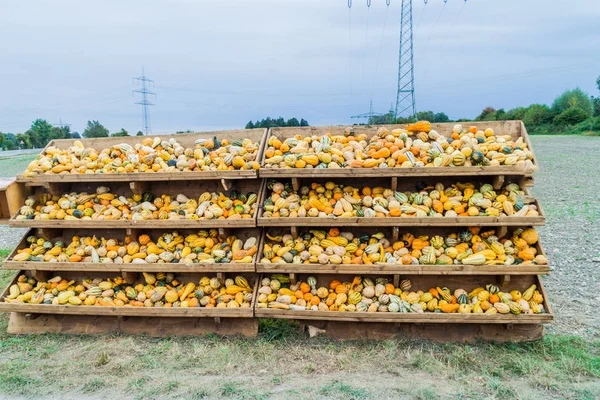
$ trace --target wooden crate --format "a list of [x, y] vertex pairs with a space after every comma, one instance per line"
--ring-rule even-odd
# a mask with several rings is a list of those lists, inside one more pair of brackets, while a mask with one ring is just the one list
[[[381, 323], [413, 323], [436, 324], [541, 324], [550, 322], [555, 318], [548, 301], [547, 293], [538, 275], [521, 275], [513, 278], [505, 289], [525, 291], [531, 284], [536, 284], [544, 298], [545, 314], [524, 314], [520, 315], [506, 314], [478, 314], [434, 313], [430, 312], [422, 313], [357, 312], [316, 311], [304, 310], [300, 311], [260, 308], [256, 304], [255, 316], [261, 318], [276, 318], [318, 321], [316, 320], [335, 321]], [[450, 276], [445, 277], [418, 275], [403, 275], [400, 279], [409, 279], [412, 283], [412, 291], [420, 290], [427, 291], [430, 287], [444, 286], [453, 291], [457, 288], [462, 288], [468, 291], [489, 283], [497, 283], [488, 276], [472, 275]], [[354, 275], [316, 275], [317, 285], [329, 287], [329, 283], [334, 279], [345, 281], [352, 281]], [[297, 280], [305, 280], [308, 274], [295, 275]], [[378, 275], [364, 274], [374, 280]]]
[[[420, 226], [541, 226], [545, 224], [545, 215], [539, 202], [531, 194], [528, 188], [523, 188], [525, 195], [525, 203], [535, 205], [539, 211], [539, 216], [533, 217], [520, 217], [516, 216], [502, 217], [483, 216], [467, 217], [425, 217], [421, 218], [413, 217], [375, 217], [371, 218], [363, 217], [339, 217], [331, 216], [326, 218], [314, 217], [285, 217], [273, 218], [265, 217], [263, 207], [259, 209], [257, 216], [257, 225], [265, 227], [288, 226], [325, 226], [329, 227], [354, 226], [386, 226], [397, 227]], [[332, 181], [338, 184], [343, 184], [361, 188], [365, 186], [374, 187], [380, 186], [400, 191], [415, 191], [417, 182], [422, 182], [423, 178], [410, 178], [399, 180], [395, 178], [372, 178], [368, 180], [368, 184], [362, 184], [355, 179], [347, 178], [339, 178]], [[427, 183], [433, 186], [436, 182], [441, 182], [447, 187], [457, 182], [457, 178], [449, 177], [433, 177], [428, 179]], [[477, 185], [484, 183], [494, 184], [494, 178], [487, 176], [479, 177], [475, 176], [461, 181], [473, 182]], [[259, 201], [262, 206], [271, 193], [267, 188], [267, 181], [265, 180], [260, 191]], [[495, 185], [498, 189], [509, 183], [516, 183], [523, 182], [523, 177], [511, 177], [499, 185]], [[333, 179], [323, 178], [305, 179], [304, 184], [309, 185], [314, 182], [322, 184]], [[299, 179], [289, 178], [276, 180], [285, 183]], [[297, 182], [293, 183], [299, 189], [301, 184]]]
[[[175, 308], [157, 307], [140, 307], [124, 306], [120, 307], [56, 305], [46, 304], [8, 303], [4, 301], [10, 286], [17, 282], [18, 274], [4, 290], [0, 298], [0, 312], [7, 312], [33, 314], [76, 315], [80, 316], [85, 315], [114, 317], [118, 316], [127, 317], [160, 317], [171, 318], [175, 317], [212, 318], [218, 317], [231, 318], [252, 318], [258, 283], [256, 275], [251, 273], [228, 273], [220, 275], [213, 273], [209, 276], [220, 276], [224, 279], [238, 275], [244, 275], [253, 285], [253, 300], [250, 308], [216, 308], [193, 307], [185, 308], [179, 307]], [[65, 279], [79, 281], [83, 279], [106, 278], [113, 277], [105, 272], [63, 271], [54, 275], [59, 275]], [[184, 282], [197, 281], [206, 274], [196, 273], [176, 274], [176, 278]], [[144, 282], [141, 274], [130, 274], [125, 278], [133, 285]], [[32, 274], [26, 271], [20, 271], [30, 276]]]
[[[265, 228], [258, 252], [256, 271], [260, 273], [300, 273], [323, 274], [370, 274], [374, 273], [390, 275], [394, 274], [433, 275], [483, 276], [488, 275], [537, 275], [548, 274], [550, 270], [550, 265], [467, 265], [461, 264], [439, 265], [425, 265], [421, 264], [415, 265], [389, 264], [305, 264], [279, 263], [262, 263], [263, 247], [267, 240], [265, 234], [268, 228]], [[362, 226], [345, 228], [341, 231], [350, 231], [356, 235], [371, 234], [378, 232], [384, 233], [389, 240], [394, 241], [405, 232], [410, 232], [416, 236], [425, 235], [433, 236], [438, 234], [444, 236], [457, 230], [450, 227], [442, 227], [430, 228], [421, 226], [399, 231], [395, 228], [385, 227], [369, 228]], [[279, 228], [271, 228], [267, 231], [274, 235], [291, 233], [291, 229]], [[546, 255], [539, 241], [536, 245], [537, 254]], [[305, 230], [320, 228], [306, 228], [296, 232], [300, 234]]]
[[28, 193], [28, 188], [22, 185], [19, 185], [14, 178], [4, 178], [0, 180], [0, 224], [7, 224], [12, 215], [18, 211], [23, 204]]
[[[209, 171], [138, 173], [119, 173], [103, 174], [99, 173], [87, 174], [42, 174], [31, 177], [17, 176], [17, 181], [33, 185], [38, 185], [53, 182], [104, 182], [163, 181], [176, 181], [218, 179], [257, 179], [257, 172], [253, 170], [236, 170], [234, 171]], [[182, 146], [193, 148], [195, 140], [202, 138], [211, 138], [215, 136], [219, 139], [243, 139], [248, 138], [259, 143], [259, 147], [256, 162], [260, 159], [266, 139], [267, 129], [260, 128], [256, 129], [245, 129], [224, 131], [204, 132], [188, 134], [166, 135], [155, 135], [166, 141], [173, 136]], [[84, 146], [100, 150], [122, 143], [133, 145], [140, 142], [143, 138], [135, 136], [129, 137], [118, 137], [79, 139]], [[49, 142], [47, 146], [55, 146], [62, 149], [66, 149], [72, 145], [74, 139], [62, 139]]]
[[[254, 179], [240, 180], [228, 181], [226, 190], [220, 180], [186, 181], [130, 182], [78, 182], [55, 183], [50, 185], [50, 189], [42, 187], [28, 188], [36, 196], [43, 193], [61, 195], [72, 192], [85, 193], [95, 193], [98, 186], [108, 186], [112, 193], [129, 197], [133, 194], [140, 194], [146, 192], [151, 192], [156, 195], [167, 194], [175, 198], [179, 193], [197, 200], [203, 192], [221, 192], [228, 193], [234, 189], [240, 192], [255, 192], [260, 199], [262, 185], [260, 180]], [[45, 220], [37, 219], [17, 220], [14, 214], [9, 223], [12, 227], [25, 228], [125, 228], [162, 229], [187, 228], [195, 229], [227, 227], [238, 228], [256, 227], [256, 211], [253, 218], [243, 219], [202, 219], [198, 220], [182, 219], [152, 220]], [[20, 202], [15, 212], [24, 204], [26, 197], [19, 198]]]
[[[142, 232], [131, 230], [113, 229], [101, 229], [93, 230], [81, 228], [73, 229], [37, 229], [33, 228], [26, 234], [4, 263], [3, 268], [13, 270], [52, 271], [75, 271], [134, 272], [255, 272], [255, 263], [195, 263], [191, 264], [177, 263], [165, 263], [143, 264], [131, 263], [127, 264], [75, 262], [58, 262], [54, 263], [33, 261], [16, 261], [12, 259], [18, 250], [29, 247], [26, 240], [28, 236], [33, 235], [50, 239], [61, 240], [66, 243], [70, 242], [72, 236], [95, 235], [99, 237], [112, 237], [123, 238], [128, 234], [138, 235], [146, 232], [154, 241], [164, 232], [153, 230]], [[230, 228], [225, 228], [220, 230], [221, 235], [227, 236], [234, 234], [244, 241], [251, 236], [255, 237], [259, 243], [261, 235], [259, 229], [244, 229], [234, 230]], [[178, 232], [185, 235], [199, 231], [186, 229]]]
[[[351, 177], [381, 177], [396, 176], [400, 177], [417, 176], [452, 176], [497, 175], [501, 176], [510, 175], [530, 176], [534, 171], [512, 165], [514, 166], [485, 166], [421, 168], [351, 168], [327, 169], [261, 168], [259, 174], [261, 178], [286, 178], [299, 177], [313, 178], [324, 177], [334, 178]], [[491, 128], [499, 135], [510, 135], [515, 139], [521, 137], [531, 150], [529, 137], [522, 121], [484, 121], [463, 123], [471, 126], [476, 126], [480, 129]], [[328, 133], [335, 135], [343, 135], [347, 126], [324, 126], [316, 127], [271, 128], [268, 136], [275, 136], [282, 140], [298, 135], [303, 137]], [[376, 134], [377, 130], [383, 127], [390, 129], [401, 128], [406, 128], [406, 125], [380, 125], [374, 126], [363, 125], [359, 126], [351, 126], [356, 134], [365, 134], [370, 137]], [[432, 129], [443, 135], [448, 135], [456, 123], [432, 123]], [[533, 163], [535, 169], [538, 165], [537, 160], [534, 153]], [[265, 154], [261, 159], [261, 166], [264, 166]]]

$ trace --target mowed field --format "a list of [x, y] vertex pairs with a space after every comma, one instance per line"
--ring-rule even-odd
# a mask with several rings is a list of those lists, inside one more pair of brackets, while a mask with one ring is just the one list
[[[540, 229], [542, 242], [553, 266], [551, 275], [544, 279], [556, 317], [554, 324], [546, 327], [546, 336], [539, 342], [520, 344], [438, 344], [406, 338], [379, 342], [338, 342], [323, 338], [309, 338], [281, 320], [261, 322], [259, 337], [254, 339], [209, 337], [159, 339], [142, 336], [109, 335], [100, 337], [53, 335], [12, 336], [6, 333], [7, 317], [0, 314], [0, 399], [41, 398], [101, 398], [112, 397], [140, 399], [186, 398], [191, 399], [214, 398], [336, 398], [343, 399], [401, 398], [438, 399], [443, 395], [455, 398], [600, 399], [600, 319], [598, 309], [600, 298], [600, 263], [592, 261], [600, 256], [600, 202], [595, 194], [600, 191], [600, 164], [596, 161], [600, 150], [600, 138], [573, 136], [533, 136], [532, 141], [541, 166], [533, 193], [540, 201], [547, 216], [547, 225]], [[23, 231], [0, 227], [0, 247], [4, 257], [16, 243]], [[0, 161], [0, 175], [9, 176], [22, 172], [30, 157]], [[6, 286], [13, 274], [0, 271], [0, 284]]]

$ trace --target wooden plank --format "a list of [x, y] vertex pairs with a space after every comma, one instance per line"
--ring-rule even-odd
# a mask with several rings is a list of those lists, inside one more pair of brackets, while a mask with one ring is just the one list
[[256, 222], [254, 218], [235, 219], [206, 219], [202, 220], [180, 219], [150, 220], [41, 220], [37, 219], [27, 220], [17, 220], [13, 218], [7, 222], [11, 227], [18, 228], [52, 228], [75, 229], [79, 228], [84, 229], [124, 229], [128, 228], [149, 229], [196, 229], [223, 228], [252, 228], [256, 226]]
[[401, 274], [424, 275], [434, 275], [438, 276], [449, 275], [497, 275], [501, 274], [516, 275], [544, 275], [550, 273], [550, 267], [547, 265], [513, 265], [507, 266], [501, 265], [497, 266], [487, 265], [412, 265], [390, 264], [292, 264], [277, 263], [268, 264], [260, 262], [256, 264], [256, 271], [260, 273], [300, 273], [323, 274], [371, 274], [375, 273], [388, 275]]
[[[105, 182], [160, 181], [197, 180], [228, 179], [257, 179], [257, 171], [236, 170], [230, 171], [153, 172], [142, 173], [104, 174], [100, 173], [86, 174], [50, 174], [36, 175], [32, 177], [17, 176], [17, 182], [27, 182], [31, 184], [39, 185], [50, 182]], [[267, 129], [259, 128], [258, 129], [221, 131], [171, 135], [156, 135], [164, 140], [174, 137], [181, 144], [185, 147], [194, 147], [194, 142], [199, 138], [211, 138], [216, 135], [219, 139], [241, 139], [248, 138], [259, 143], [257, 155], [257, 162], [260, 157], [266, 139]], [[133, 145], [141, 141], [139, 137], [118, 137], [85, 139], [79, 139], [85, 147], [89, 147], [99, 150], [121, 143], [126, 143]], [[70, 147], [74, 140], [70, 139], [52, 140], [52, 145], [62, 149]]]
[[361, 322], [381, 322], [447, 324], [451, 323], [462, 324], [537, 324], [548, 323], [553, 320], [553, 316], [549, 314], [531, 314], [523, 315], [503, 314], [501, 315], [497, 314], [491, 315], [487, 314], [429, 313], [414, 313], [346, 312], [322, 311], [293, 311], [257, 308], [254, 315], [259, 318], [269, 318], [302, 320], [304, 319], [315, 320], [338, 321]]
[[439, 329], [439, 325], [434, 324], [382, 323], [364, 323], [329, 321], [312, 321], [308, 320], [301, 323], [309, 332], [313, 331], [327, 336], [332, 339], [339, 340], [388, 340], [395, 339], [399, 336], [409, 338], [419, 338], [439, 342], [474, 342], [480, 340], [499, 342], [518, 342], [538, 340], [543, 336], [543, 325], [537, 324], [528, 324], [514, 325], [509, 328], [508, 324], [445, 324], [443, 329]]
[[32, 314], [49, 314], [90, 315], [119, 316], [173, 317], [208, 317], [249, 318], [253, 316], [252, 308], [206, 308], [202, 307], [184, 308], [179, 307], [175, 308], [131, 307], [133, 306], [112, 307], [90, 306], [78, 306], [62, 305], [11, 303], [0, 302], [0, 312], [18, 312]]
[[[397, 227], [404, 226], [440, 227], [461, 226], [543, 226], [545, 223], [545, 216], [541, 215], [536, 217], [519, 217], [515, 216], [499, 217], [425, 217], [420, 218], [414, 217], [375, 217], [371, 218], [361, 217], [350, 217], [344, 218], [335, 216], [326, 218], [312, 217], [297, 217], [293, 218], [287, 217], [273, 218], [263, 217], [261, 212], [257, 220], [257, 226], [283, 227], [284, 226], [302, 226], [306, 227], [311, 226], [336, 227], [347, 226], [393, 226]], [[536, 206], [540, 203], [535, 201]]]
[[106, 272], [190, 272], [198, 273], [219, 272], [255, 272], [255, 263], [196, 263], [192, 264], [174, 263], [139, 264], [135, 263], [126, 264], [102, 263], [87, 263], [83, 262], [73, 263], [52, 263], [27, 261], [23, 262], [15, 261], [6, 261], [1, 269], [10, 270], [54, 271], [83, 271]]
[[25, 313], [11, 313], [7, 330], [9, 334], [18, 334], [58, 333], [69, 334], [107, 334], [116, 332], [126, 334], [143, 334], [155, 337], [184, 336], [199, 336], [209, 334], [228, 336], [232, 335], [250, 337], [258, 336], [258, 320], [253, 318], [221, 318], [217, 323], [214, 318], [184, 318], [174, 317], [170, 318], [156, 317], [124, 317], [73, 315], [55, 315], [47, 314], [35, 319], [28, 318]]
[[470, 166], [466, 167], [404, 168], [350, 168], [328, 169], [268, 168], [261, 168], [259, 171], [259, 178], [290, 178], [295, 177], [304, 179], [309, 178], [321, 178], [325, 177], [334, 178], [349, 178], [404, 177], [426, 177], [449, 176], [453, 177], [476, 176], [513, 175], [515, 176], [531, 174], [524, 168], [517, 166]]

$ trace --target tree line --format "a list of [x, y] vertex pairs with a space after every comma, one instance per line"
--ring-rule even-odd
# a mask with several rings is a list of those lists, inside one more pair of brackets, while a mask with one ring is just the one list
[[[31, 126], [26, 132], [17, 134], [0, 132], [0, 149], [7, 150], [41, 148], [45, 147], [50, 140], [60, 139], [106, 137], [129, 136], [129, 132], [122, 128], [119, 132], [109, 133], [109, 130], [96, 120], [87, 122], [86, 128], [82, 134], [70, 130], [69, 126], [53, 126], [44, 119], [36, 119]], [[142, 132], [138, 131], [136, 136], [143, 136]]]
[[302, 118], [298, 122], [298, 119], [294, 117], [287, 120], [287, 121], [282, 117], [276, 118], [278, 119], [268, 117], [256, 122], [250, 121], [246, 124], [245, 129], [261, 128], [284, 127], [288, 127], [309, 126], [309, 122]]
[[[501, 108], [487, 107], [474, 119], [479, 121], [522, 120], [525, 124], [529, 133], [536, 134], [549, 134], [582, 133], [591, 132], [600, 134], [600, 75], [596, 81], [599, 96], [590, 95], [579, 88], [567, 90], [555, 98], [551, 105], [541, 104], [532, 104], [527, 107], [516, 107], [507, 111]], [[404, 124], [414, 122], [418, 120], [427, 120], [431, 122], [451, 122], [447, 115], [443, 112], [435, 113], [431, 111], [417, 112], [415, 117], [401, 118], [394, 118], [394, 110], [390, 111], [382, 116], [374, 116], [369, 119], [369, 124]], [[458, 119], [452, 122], [458, 122], [470, 121], [470, 119]]]

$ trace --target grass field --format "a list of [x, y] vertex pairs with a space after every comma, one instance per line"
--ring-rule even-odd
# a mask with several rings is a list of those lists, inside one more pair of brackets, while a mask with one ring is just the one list
[[[600, 166], [595, 159], [600, 152], [600, 139], [591, 137], [556, 137], [534, 136], [532, 140], [542, 168], [536, 176], [535, 196], [540, 200], [547, 214], [547, 226], [540, 229], [542, 240], [553, 267], [552, 274], [544, 279], [557, 318], [542, 341], [522, 344], [439, 344], [404, 338], [379, 342], [358, 341], [341, 343], [322, 338], [309, 338], [284, 321], [261, 321], [259, 337], [253, 339], [209, 337], [156, 339], [142, 336], [111, 335], [99, 337], [55, 335], [12, 336], [6, 333], [7, 317], [0, 315], [0, 398], [101, 398], [112, 397], [140, 399], [187, 398], [191, 399], [212, 398], [283, 399], [304, 397], [351, 399], [397, 398], [437, 399], [444, 395], [455, 398], [600, 399], [600, 318], [597, 313], [598, 291], [600, 284], [599, 264], [590, 260], [600, 255], [600, 204], [592, 194], [600, 191]], [[20, 172], [28, 162], [25, 158], [17, 169], [12, 162], [0, 160], [0, 171]], [[0, 286], [5, 286], [13, 274], [0, 270]], [[6, 237], [0, 243], [14, 243], [17, 237]]]

